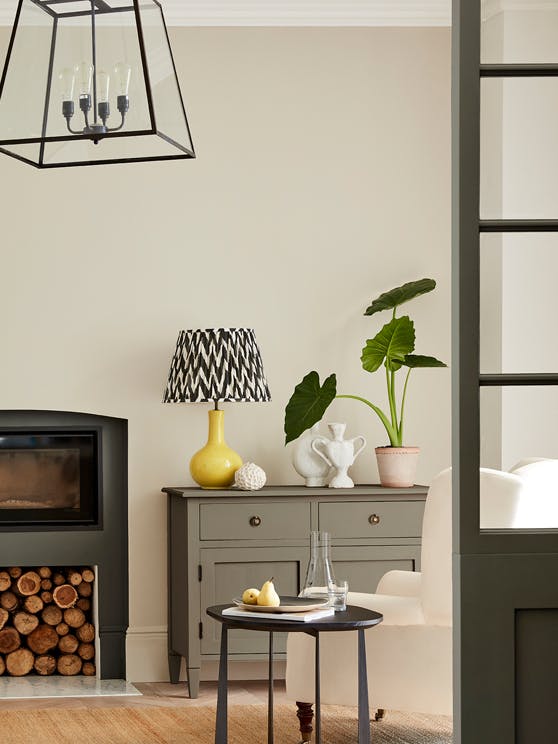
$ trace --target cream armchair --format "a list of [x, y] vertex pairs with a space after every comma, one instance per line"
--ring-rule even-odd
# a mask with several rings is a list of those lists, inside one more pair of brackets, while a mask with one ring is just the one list
[[[376, 610], [384, 615], [384, 622], [366, 633], [369, 700], [371, 709], [388, 709], [450, 715], [452, 711], [452, 536], [451, 472], [448, 468], [432, 481], [426, 501], [423, 523], [421, 562], [421, 573], [389, 571], [380, 581], [374, 594], [349, 592], [348, 603]], [[357, 706], [357, 649], [354, 633], [327, 633], [321, 635], [321, 703]], [[538, 463], [532, 462], [512, 473], [481, 469], [481, 527], [519, 526], [518, 521], [526, 497], [522, 475], [530, 470], [531, 479]], [[289, 635], [287, 646], [287, 697], [298, 704], [303, 739], [309, 740], [311, 704], [314, 699], [314, 639], [299, 633]]]

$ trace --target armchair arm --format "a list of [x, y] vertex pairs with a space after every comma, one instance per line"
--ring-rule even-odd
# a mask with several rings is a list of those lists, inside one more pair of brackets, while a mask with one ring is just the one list
[[386, 573], [379, 581], [376, 592], [378, 594], [413, 597], [418, 597], [421, 592], [421, 573], [417, 572], [396, 570], [393, 570]]

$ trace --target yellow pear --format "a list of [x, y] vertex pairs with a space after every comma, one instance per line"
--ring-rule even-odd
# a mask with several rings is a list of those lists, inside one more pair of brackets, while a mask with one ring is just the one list
[[277, 607], [280, 603], [280, 598], [275, 589], [273, 582], [273, 576], [270, 580], [264, 582], [257, 598], [257, 604], [262, 606]]
[[259, 589], [253, 588], [248, 588], [243, 592], [242, 597], [242, 602], [245, 604], [250, 604], [254, 605], [257, 604], [258, 597], [260, 593]]

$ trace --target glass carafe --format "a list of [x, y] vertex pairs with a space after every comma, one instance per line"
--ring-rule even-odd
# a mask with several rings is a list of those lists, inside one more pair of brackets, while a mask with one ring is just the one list
[[327, 532], [312, 531], [310, 534], [310, 547], [311, 551], [304, 584], [302, 592], [302, 597], [323, 598], [328, 598], [328, 585], [335, 583], [335, 577], [331, 560], [331, 535]]

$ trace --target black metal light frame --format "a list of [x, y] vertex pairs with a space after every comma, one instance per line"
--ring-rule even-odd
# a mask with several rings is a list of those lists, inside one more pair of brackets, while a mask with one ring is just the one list
[[[160, 9], [162, 25], [168, 46], [173, 72], [176, 82], [180, 105], [192, 149], [188, 148], [160, 131], [157, 126], [154, 104], [140, 11], [138, 6], [139, 0], [130, 0], [127, 4], [113, 7], [103, 0], [90, 0], [92, 10], [70, 11], [63, 12], [63, 6], [68, 3], [75, 3], [75, 0], [29, 0], [53, 18], [53, 23], [41, 137], [30, 137], [6, 140], [0, 138], [0, 152], [15, 159], [40, 169], [172, 160], [192, 159], [196, 157], [174, 59], [162, 7], [158, 0], [151, 0]], [[72, 134], [50, 137], [46, 135], [53, 75], [54, 58], [58, 25], [58, 20], [62, 18], [83, 17], [119, 13], [133, 10], [135, 18], [151, 128], [146, 130], [119, 131], [91, 134]], [[180, 150], [178, 154], [68, 161], [61, 163], [44, 163], [45, 144], [51, 142], [76, 141], [86, 139], [100, 142], [104, 139], [123, 137], [133, 137], [155, 135]], [[3, 94], [24, 0], [19, 0], [0, 84], [0, 100]], [[19, 145], [22, 144], [40, 144], [40, 150], [38, 162], [6, 149], [2, 145]], [[96, 87], [96, 69], [93, 75], [94, 92]], [[56, 6], [61, 6], [60, 11], [56, 11]]]

